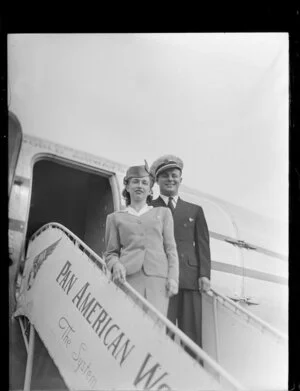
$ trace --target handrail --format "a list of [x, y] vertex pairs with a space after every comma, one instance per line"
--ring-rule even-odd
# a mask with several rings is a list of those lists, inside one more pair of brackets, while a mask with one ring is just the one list
[[218, 324], [217, 305], [217, 297], [215, 296], [213, 296], [213, 318], [215, 335], [216, 351], [216, 360], [219, 364], [220, 360], [220, 348], [219, 350], [220, 344], [219, 331]]
[[216, 297], [216, 298], [221, 304], [234, 311], [234, 312], [247, 317], [247, 320], [259, 325], [262, 330], [266, 330], [275, 336], [278, 340], [282, 340], [287, 343], [288, 338], [285, 334], [276, 329], [268, 323], [258, 317], [252, 313], [242, 307], [229, 298], [216, 291], [216, 290], [211, 288], [209, 292], [205, 292], [209, 297], [211, 294]]
[[[130, 294], [133, 298], [134, 296], [135, 301], [140, 301], [147, 309], [151, 311], [154, 316], [166, 326], [166, 328], [176, 335], [185, 346], [189, 347], [192, 352], [196, 354], [199, 358], [197, 361], [200, 359], [207, 363], [207, 364], [227, 381], [237, 390], [245, 390], [238, 381], [234, 379], [231, 375], [218, 364], [202, 349], [185, 334], [163, 315], [149, 302], [142, 296], [133, 288], [126, 282], [122, 284], [116, 284], [124, 291]], [[123, 287], [126, 289], [122, 289]], [[181, 346], [181, 344], [178, 345]]]
[[23, 338], [27, 354], [28, 354], [29, 347], [28, 340], [27, 340], [24, 327], [21, 317], [18, 318], [19, 322], [22, 333]]
[[24, 391], [30, 391], [31, 387], [32, 373], [33, 364], [34, 356], [35, 336], [35, 331], [34, 326], [31, 322], [30, 327], [29, 344], [28, 349], [27, 360], [25, 374], [24, 387]]
[[52, 222], [51, 222], [44, 225], [40, 228], [30, 237], [29, 242], [33, 241], [36, 237], [40, 235], [40, 233], [51, 227], [57, 228], [64, 232], [72, 241], [84, 249], [84, 251], [89, 257], [93, 259], [94, 257], [94, 260], [105, 274], [107, 274], [108, 270], [106, 265], [103, 259], [98, 255], [90, 248], [79, 238], [71, 231], [60, 223]]
[[[197, 362], [201, 360], [206, 363], [220, 376], [225, 380], [236, 390], [245, 390], [245, 388], [233, 377], [217, 363], [204, 351], [185, 334], [163, 315], [150, 303], [126, 282], [124, 283], [116, 283], [117, 287], [127, 294], [137, 303], [139, 303], [144, 312], [150, 316], [155, 318], [157, 323], [161, 322], [169, 330], [176, 335], [183, 344], [189, 348], [192, 352], [196, 354], [197, 359], [193, 359]], [[100, 257], [69, 230], [59, 223], [52, 222], [47, 224], [42, 227], [32, 235], [29, 241], [33, 241], [42, 232], [50, 228], [56, 228], [61, 230], [68, 236], [71, 241], [80, 245], [79, 250], [83, 248], [88, 256], [91, 255], [97, 261], [96, 263], [104, 267], [104, 270], [107, 277], [110, 278], [110, 274], [104, 262]], [[179, 346], [183, 346], [180, 343]]]
[[[287, 341], [288, 337], [283, 333], [273, 327], [269, 324], [245, 309], [236, 303], [232, 300], [211, 288], [209, 292], [216, 296], [218, 301], [222, 304], [226, 303], [228, 308], [230, 309], [234, 308], [234, 312], [238, 312], [244, 315], [248, 318], [259, 324], [263, 329], [267, 330], [276, 336], [276, 337]], [[52, 222], [46, 224], [40, 228], [33, 234], [29, 240], [29, 243], [36, 238], [39, 234], [45, 230], [50, 227], [54, 227], [59, 229], [66, 233], [71, 240], [76, 242], [83, 248], [85, 253], [91, 258], [95, 258], [96, 263], [100, 263], [101, 270], [105, 272], [106, 274], [110, 274], [104, 261], [104, 260], [91, 249], [79, 238], [71, 231], [60, 223]]]

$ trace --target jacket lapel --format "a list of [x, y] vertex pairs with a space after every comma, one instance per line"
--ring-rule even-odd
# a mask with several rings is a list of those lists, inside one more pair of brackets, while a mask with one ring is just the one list
[[[176, 207], [173, 214], [173, 218], [177, 220], [181, 220], [180, 219], [188, 214], [188, 209], [189, 209], [186, 203], [179, 197], [178, 198], [176, 206]], [[163, 199], [159, 196], [158, 198], [152, 201], [152, 205], [156, 207], [158, 206], [167, 207], [168, 207], [165, 203]]]
[[166, 207], [166, 205], [163, 199], [159, 196], [158, 198], [152, 201], [152, 205], [155, 206], [162, 206]]
[[185, 202], [179, 197], [177, 201], [176, 207], [174, 212], [173, 216], [175, 220], [179, 220], [185, 216], [188, 215], [188, 208]]

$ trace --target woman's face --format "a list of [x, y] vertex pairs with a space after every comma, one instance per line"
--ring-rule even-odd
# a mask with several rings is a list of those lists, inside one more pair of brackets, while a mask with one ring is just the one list
[[130, 194], [131, 202], [134, 201], [139, 201], [137, 202], [145, 201], [145, 203], [147, 198], [150, 193], [151, 193], [150, 180], [149, 176], [143, 176], [145, 177], [137, 178], [130, 178], [128, 184], [126, 185], [126, 189], [129, 193]]

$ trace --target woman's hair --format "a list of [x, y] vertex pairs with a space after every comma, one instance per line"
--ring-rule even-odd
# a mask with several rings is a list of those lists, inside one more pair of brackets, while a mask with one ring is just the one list
[[[122, 195], [125, 200], [126, 204], [126, 206], [130, 205], [131, 201], [130, 193], [126, 190], [126, 187], [125, 187], [122, 192]], [[153, 198], [153, 195], [151, 194], [147, 196], [146, 203], [149, 205], [151, 202]], [[150, 189], [152, 189], [154, 182], [154, 181], [152, 177], [153, 176], [149, 176], [150, 180]], [[131, 178], [124, 180], [124, 183], [126, 186], [129, 182]]]

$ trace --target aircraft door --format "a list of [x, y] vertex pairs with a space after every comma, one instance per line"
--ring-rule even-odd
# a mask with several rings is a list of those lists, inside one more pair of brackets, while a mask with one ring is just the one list
[[27, 233], [27, 239], [42, 226], [50, 222], [57, 222], [63, 225], [71, 231], [82, 240], [94, 251], [101, 257], [105, 249], [104, 237], [105, 235], [105, 226], [107, 214], [113, 212], [113, 198], [112, 191], [108, 177], [88, 170], [84, 170], [73, 164], [67, 164], [55, 159], [41, 159], [35, 163], [33, 171], [33, 179], [32, 192]]
[[11, 112], [9, 112], [8, 119], [8, 171], [9, 169], [8, 176], [8, 195], [10, 196], [12, 186], [16, 169], [18, 158], [20, 152], [22, 141], [22, 132], [20, 124], [16, 116]]

